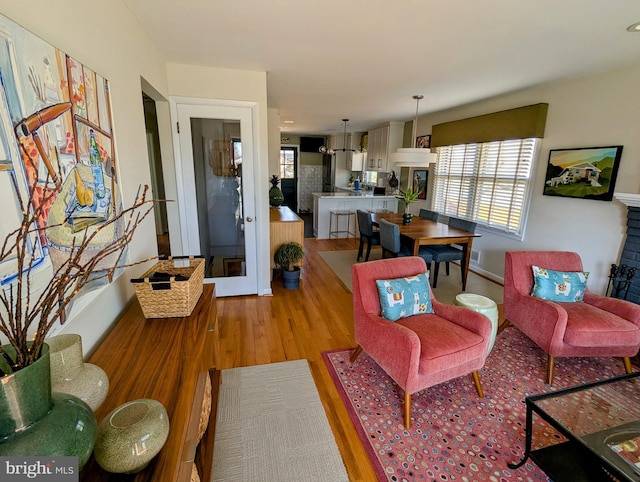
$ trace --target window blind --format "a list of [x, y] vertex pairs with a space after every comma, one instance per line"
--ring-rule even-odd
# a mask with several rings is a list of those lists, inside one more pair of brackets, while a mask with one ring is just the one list
[[519, 235], [523, 232], [526, 207], [533, 162], [538, 141], [535, 137], [482, 143], [464, 144], [438, 147], [436, 151], [438, 156], [434, 179], [433, 209], [447, 215], [469, 219], [483, 225]]

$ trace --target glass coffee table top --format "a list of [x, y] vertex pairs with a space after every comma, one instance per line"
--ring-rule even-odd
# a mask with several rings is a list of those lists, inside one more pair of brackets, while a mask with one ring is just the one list
[[[599, 460], [599, 467], [614, 480], [640, 481], [640, 373], [633, 374], [544, 394], [527, 397], [527, 445], [524, 459], [518, 464], [509, 464], [513, 468], [520, 465], [531, 455], [544, 471], [543, 463], [550, 458], [546, 453], [562, 447], [552, 447], [531, 451], [532, 428], [531, 424], [532, 412], [537, 414], [566, 436], [575, 453], [580, 453], [591, 459]], [[574, 460], [566, 463], [580, 464]], [[553, 459], [559, 458], [554, 454]]]

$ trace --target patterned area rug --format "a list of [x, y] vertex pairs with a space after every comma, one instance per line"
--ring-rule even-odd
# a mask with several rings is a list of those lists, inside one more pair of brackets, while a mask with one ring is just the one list
[[[525, 397], [624, 374], [622, 360], [612, 358], [563, 358], [556, 360], [556, 375], [552, 388], [545, 384], [546, 355], [514, 327], [508, 327], [497, 339], [493, 350], [480, 372], [485, 398], [479, 399], [471, 376], [465, 376], [421, 391], [412, 396], [413, 422], [410, 430], [405, 430], [403, 423], [403, 393], [366, 353], [362, 353], [353, 365], [349, 362], [350, 350], [324, 352], [323, 356], [380, 481], [404, 481], [419, 480], [442, 481], [547, 481], [546, 475], [531, 460], [517, 470], [508, 469], [507, 462], [520, 461], [525, 445]], [[562, 441], [563, 437], [539, 418], [534, 416], [533, 450]]]

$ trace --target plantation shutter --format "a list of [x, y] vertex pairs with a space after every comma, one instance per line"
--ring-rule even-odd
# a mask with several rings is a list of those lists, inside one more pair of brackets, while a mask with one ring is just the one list
[[438, 159], [435, 169], [433, 209], [447, 215], [469, 219], [486, 226], [517, 234], [522, 232], [529, 185], [537, 139], [516, 139], [476, 144], [437, 147]]

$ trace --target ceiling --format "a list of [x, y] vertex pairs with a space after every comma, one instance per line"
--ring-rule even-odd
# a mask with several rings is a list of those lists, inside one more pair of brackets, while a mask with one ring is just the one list
[[392, 0], [123, 0], [167, 61], [224, 68], [267, 72], [268, 107], [279, 110], [282, 131], [294, 134], [326, 134], [343, 131], [342, 118], [349, 118], [349, 131], [363, 131], [387, 121], [414, 119], [416, 107], [415, 94], [425, 95], [419, 106], [420, 115], [453, 107], [544, 83], [640, 64], [640, 32], [629, 33], [625, 28], [640, 21], [640, 0], [630, 0]]

